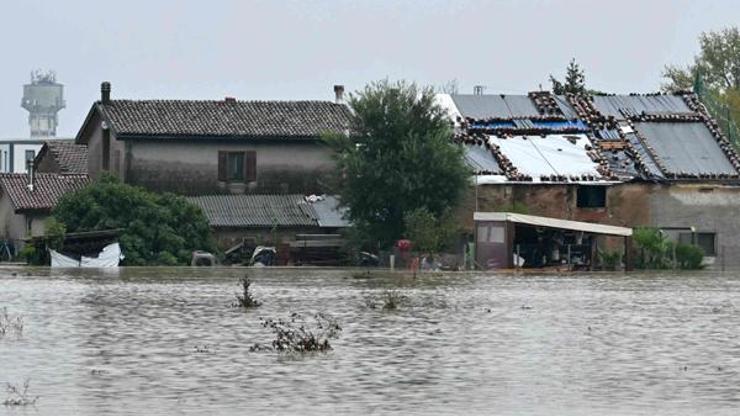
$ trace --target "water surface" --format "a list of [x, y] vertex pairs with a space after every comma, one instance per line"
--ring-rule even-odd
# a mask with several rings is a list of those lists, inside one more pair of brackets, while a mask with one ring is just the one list
[[[0, 270], [0, 307], [24, 316], [25, 328], [21, 337], [10, 335], [0, 339], [0, 382], [21, 383], [29, 377], [31, 393], [41, 397], [33, 408], [0, 408], [0, 414], [96, 415], [101, 414], [561, 414], [735, 414], [740, 404], [740, 280], [732, 274], [652, 274], [538, 275], [430, 274], [414, 278], [353, 276], [357, 271], [261, 269], [248, 271], [264, 306], [248, 312], [229, 307], [244, 269], [131, 268], [113, 272], [83, 270], [63, 272], [26, 268]], [[259, 317], [285, 317], [293, 311], [308, 315], [321, 311], [338, 319], [344, 331], [329, 353], [290, 357], [272, 352], [249, 352], [250, 345], [271, 342], [272, 334], [260, 325]], [[378, 297], [387, 289], [399, 289], [409, 301], [394, 313], [368, 307], [365, 299]]]

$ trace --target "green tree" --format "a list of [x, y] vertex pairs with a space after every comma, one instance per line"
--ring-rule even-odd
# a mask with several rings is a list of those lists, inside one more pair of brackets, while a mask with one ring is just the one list
[[740, 119], [740, 32], [736, 25], [719, 31], [702, 33], [699, 37], [700, 53], [694, 57], [694, 62], [686, 66], [680, 66], [670, 65], [666, 66], [662, 75], [666, 81], [662, 84], [661, 89], [666, 92], [672, 92], [692, 89], [701, 97], [711, 113], [725, 133], [732, 139], [737, 139], [738, 133], [737, 124]]
[[386, 80], [370, 84], [358, 93], [350, 95], [349, 104], [353, 111], [353, 135], [326, 135], [326, 140], [335, 148], [338, 171], [337, 191], [343, 204], [349, 208], [349, 216], [367, 247], [387, 247], [404, 234], [404, 215], [418, 208], [425, 208], [437, 218], [452, 209], [459, 201], [468, 185], [469, 171], [464, 163], [462, 148], [451, 143], [452, 127], [445, 111], [435, 103], [433, 90], [404, 82], [393, 83]]
[[663, 91], [670, 92], [691, 89], [697, 76], [701, 76], [707, 89], [723, 94], [727, 91], [740, 91], [740, 33], [737, 26], [714, 32], [704, 32], [699, 37], [700, 53], [694, 59], [693, 63], [684, 67], [672, 65], [666, 65], [662, 76], [667, 80], [662, 86]]
[[404, 214], [404, 223], [407, 237], [413, 242], [416, 251], [431, 253], [438, 253], [449, 247], [453, 242], [459, 230], [457, 223], [451, 214], [447, 213], [438, 218], [427, 209], [423, 207]]
[[165, 265], [188, 264], [193, 250], [214, 250], [207, 221], [200, 209], [190, 203], [183, 197], [168, 193], [156, 194], [137, 187], [122, 184], [113, 176], [104, 176], [93, 184], [79, 191], [65, 195], [59, 202], [53, 212], [54, 219], [64, 224], [67, 232], [91, 231], [122, 228], [120, 243], [126, 257], [124, 265]]
[[565, 80], [561, 82], [552, 75], [550, 75], [550, 81], [552, 85], [552, 92], [557, 95], [561, 95], [567, 93], [582, 94], [588, 92], [585, 83], [585, 72], [576, 61], [573, 57], [566, 69], [566, 73]]

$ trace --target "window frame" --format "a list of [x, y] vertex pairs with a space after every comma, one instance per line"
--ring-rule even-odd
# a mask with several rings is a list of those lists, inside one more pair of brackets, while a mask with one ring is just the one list
[[[576, 188], [576, 208], [593, 209], [598, 209], [607, 208], [608, 202], [607, 186], [603, 185], [578, 185]], [[601, 193], [603, 193], [603, 197], [600, 195], [594, 196], [594, 192], [598, 190]]]
[[[249, 183], [257, 180], [256, 155], [256, 151], [218, 151], [218, 164], [217, 168], [218, 178], [219, 182], [232, 183]], [[240, 158], [241, 167], [237, 170], [242, 174], [236, 175], [233, 163]]]

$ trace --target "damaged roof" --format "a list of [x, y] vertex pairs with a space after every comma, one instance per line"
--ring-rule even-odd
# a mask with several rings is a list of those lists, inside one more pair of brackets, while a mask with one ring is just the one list
[[337, 198], [330, 196], [324, 196], [309, 200], [301, 194], [295, 194], [277, 195], [273, 194], [244, 194], [240, 195], [218, 195], [187, 197], [190, 202], [200, 207], [212, 227], [229, 227], [270, 228], [275, 226], [282, 227], [342, 227], [347, 226], [347, 222], [343, 219], [343, 212], [339, 210]]
[[54, 173], [34, 173], [33, 186], [29, 186], [29, 174], [1, 173], [0, 178], [0, 185], [3, 197], [8, 197], [16, 212], [33, 211], [42, 211], [47, 212], [54, 208], [61, 197], [67, 193], [79, 190], [91, 183], [87, 175], [62, 175]]
[[317, 137], [326, 132], [345, 133], [350, 127], [350, 111], [346, 105], [325, 101], [241, 101], [228, 99], [221, 101], [165, 100], [111, 100], [108, 104], [97, 103], [98, 107], [118, 137], [155, 137], [166, 138], [223, 137], [273, 138], [304, 138]]
[[688, 93], [669, 95], [660, 94], [600, 95], [593, 96], [576, 94], [556, 95], [546, 91], [537, 91], [522, 95], [488, 95], [440, 94], [435, 101], [446, 109], [455, 126], [454, 142], [463, 145], [466, 163], [479, 175], [500, 176], [503, 180], [494, 182], [546, 182], [555, 183], [572, 182], [645, 180], [656, 181], [727, 181], [740, 183], [740, 157], [695, 95]]

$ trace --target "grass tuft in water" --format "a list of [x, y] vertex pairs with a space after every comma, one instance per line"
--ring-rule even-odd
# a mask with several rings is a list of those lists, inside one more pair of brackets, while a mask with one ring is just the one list
[[239, 285], [242, 290], [241, 294], [236, 293], [236, 301], [233, 305], [234, 307], [247, 308], [255, 308], [261, 306], [262, 302], [256, 299], [250, 288], [252, 283], [247, 275], [246, 275], [240, 279]]
[[313, 323], [308, 323], [299, 313], [292, 313], [288, 319], [259, 318], [263, 327], [271, 329], [276, 338], [269, 345], [257, 344], [250, 347], [250, 351], [271, 351], [300, 353], [311, 352], [325, 352], [331, 350], [330, 340], [338, 338], [342, 330], [337, 320], [325, 314], [318, 313], [313, 316]]
[[7, 307], [3, 307], [0, 313], [0, 338], [11, 333], [11, 332], [16, 334], [17, 336], [21, 336], [23, 332], [24, 326], [23, 315], [17, 315], [13, 317], [8, 313]]
[[30, 380], [26, 379], [22, 386], [18, 386], [7, 382], [7, 390], [8, 396], [3, 404], [10, 407], [34, 405], [40, 396], [31, 396], [28, 392]]

